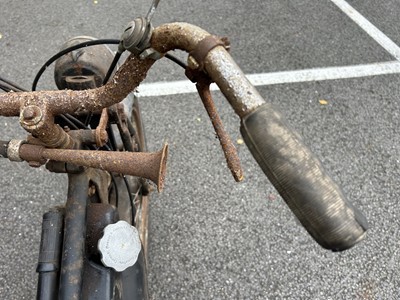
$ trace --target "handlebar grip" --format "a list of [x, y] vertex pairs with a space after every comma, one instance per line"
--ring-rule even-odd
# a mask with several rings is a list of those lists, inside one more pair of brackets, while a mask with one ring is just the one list
[[249, 114], [242, 118], [241, 132], [246, 144], [263, 171], [301, 223], [309, 233], [322, 247], [335, 251], [345, 250], [353, 246], [364, 238], [368, 226], [367, 221], [363, 214], [346, 200], [339, 186], [331, 179], [323, 168], [320, 162], [304, 144], [300, 136], [289, 128], [282, 116], [272, 109], [271, 104], [267, 103], [260, 106]]

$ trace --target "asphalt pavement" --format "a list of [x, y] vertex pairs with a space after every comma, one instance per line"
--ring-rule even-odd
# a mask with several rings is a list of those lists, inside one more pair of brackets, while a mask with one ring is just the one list
[[[341, 253], [335, 253], [322, 249], [304, 230], [261, 171], [244, 145], [240, 143], [239, 120], [218, 91], [213, 93], [219, 111], [227, 130], [237, 145], [245, 174], [244, 183], [235, 183], [225, 165], [224, 157], [199, 97], [194, 93], [140, 98], [150, 151], [159, 150], [165, 140], [171, 145], [166, 185], [162, 194], [152, 196], [150, 217], [149, 280], [152, 299], [400, 299], [399, 217], [400, 213], [400, 165], [399, 70], [377, 76], [356, 75], [349, 70], [347, 75], [354, 78], [334, 77], [321, 81], [300, 80], [290, 83], [267, 84], [257, 87], [261, 94], [286, 116], [290, 125], [303, 135], [305, 142], [315, 152], [331, 175], [342, 187], [349, 200], [366, 214], [370, 228], [365, 240], [353, 248]], [[246, 74], [315, 69], [334, 67], [365, 66], [366, 74], [374, 69], [374, 64], [386, 62], [395, 67], [400, 57], [396, 57], [400, 38], [398, 19], [400, 8], [398, 1], [348, 0], [349, 4], [394, 43], [380, 42], [337, 7], [345, 1], [333, 0], [312, 1], [308, 0], [290, 1], [273, 0], [191, 1], [161, 1], [154, 18], [155, 25], [178, 21], [192, 22], [214, 34], [230, 37], [232, 46], [231, 53]], [[77, 1], [23, 1], [1, 0], [0, 5], [0, 75], [29, 88], [37, 70], [68, 38], [78, 35], [88, 35], [105, 38], [119, 38], [128, 21], [147, 12], [151, 1]], [[35, 299], [36, 275], [35, 271], [39, 245], [41, 215], [50, 207], [64, 203], [66, 195], [66, 176], [50, 174], [43, 168], [31, 169], [25, 164], [1, 160], [0, 165], [0, 299]], [[145, 82], [149, 88], [155, 83], [185, 79], [181, 70], [165, 60], [156, 63]], [[0, 117], [0, 139], [23, 138], [25, 133], [18, 125], [18, 119]], [[39, 85], [39, 89], [55, 89], [50, 68]]]

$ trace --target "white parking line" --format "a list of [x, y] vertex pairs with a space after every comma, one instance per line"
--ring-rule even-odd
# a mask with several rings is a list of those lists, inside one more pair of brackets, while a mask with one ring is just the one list
[[[360, 65], [320, 68], [269, 73], [253, 74], [247, 76], [251, 83], [256, 86], [290, 83], [328, 80], [354, 78], [391, 74], [400, 74], [400, 47], [396, 44], [381, 31], [345, 1], [343, 0], [330, 0], [368, 34], [372, 38], [394, 57], [398, 61]], [[139, 87], [137, 94], [138, 97], [145, 97], [169, 95], [180, 94], [195, 93], [196, 91], [194, 84], [187, 80], [184, 81], [160, 82], [144, 84]], [[218, 90], [217, 86], [214, 83], [211, 87], [212, 90]]]
[[378, 43], [387, 51], [398, 60], [400, 60], [400, 47], [396, 44], [381, 31], [351, 6], [347, 2], [343, 0], [330, 0], [338, 7], [349, 17], [358, 25], [370, 36]]
[[[396, 61], [391, 62], [377, 63], [372, 64], [335, 67], [331, 67], [279, 72], [255, 74], [246, 75], [249, 80], [253, 85], [258, 86], [270, 85], [288, 83], [306, 82], [328, 80], [353, 78], [393, 74], [400, 74], [400, 62]], [[180, 94], [195, 93], [196, 89], [194, 84], [188, 80], [183, 81], [161, 82], [149, 83], [140, 85], [136, 95], [139, 97], [149, 97], [169, 95]], [[214, 83], [211, 87], [212, 90], [218, 90], [217, 86]]]

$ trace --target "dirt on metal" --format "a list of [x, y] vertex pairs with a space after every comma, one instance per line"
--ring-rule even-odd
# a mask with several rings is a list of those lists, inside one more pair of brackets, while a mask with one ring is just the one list
[[225, 156], [227, 163], [229, 169], [230, 169], [235, 181], [239, 182], [243, 180], [244, 177], [237, 151], [234, 145], [229, 136], [225, 130], [221, 119], [216, 109], [215, 105], [213, 101], [209, 87], [209, 82], [200, 79], [196, 86], [199, 94], [201, 98], [215, 130], [217, 136], [219, 140]]
[[165, 179], [168, 148], [167, 143], [160, 151], [151, 153], [145, 152], [125, 152], [103, 151], [78, 150], [64, 149], [50, 149], [37, 145], [22, 144], [19, 149], [19, 154], [22, 159], [28, 162], [39, 162], [43, 164], [48, 160], [58, 161], [70, 163], [80, 166], [102, 169], [107, 171], [146, 178], [154, 182], [157, 185], [159, 193], [163, 188]]

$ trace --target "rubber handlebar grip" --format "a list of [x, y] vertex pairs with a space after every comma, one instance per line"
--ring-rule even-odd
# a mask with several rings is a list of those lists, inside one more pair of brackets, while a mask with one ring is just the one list
[[367, 221], [363, 214], [346, 200], [340, 188], [327, 174], [318, 158], [304, 144], [301, 137], [289, 127], [281, 115], [272, 108], [271, 104], [265, 103], [241, 119], [241, 132], [246, 144], [263, 171], [301, 223], [309, 233], [322, 247], [335, 251], [345, 250], [353, 246], [364, 238], [368, 226]]

